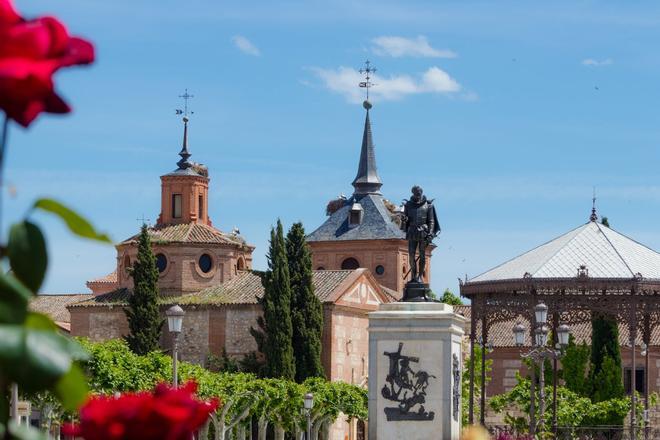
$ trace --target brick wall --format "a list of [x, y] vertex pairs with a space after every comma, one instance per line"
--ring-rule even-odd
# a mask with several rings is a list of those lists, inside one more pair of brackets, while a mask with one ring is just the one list
[[333, 307], [332, 327], [333, 336], [330, 344], [323, 347], [330, 347], [330, 355], [332, 362], [330, 379], [339, 380], [358, 385], [365, 383], [368, 372], [368, 319], [366, 311], [357, 311], [342, 307], [337, 306]]
[[[409, 270], [407, 244], [405, 240], [359, 240], [349, 241], [309, 242], [312, 251], [313, 269], [323, 268], [327, 270], [340, 270], [342, 262], [347, 258], [353, 258], [357, 259], [361, 267], [367, 268], [379, 283], [391, 289], [401, 292], [406, 281], [402, 276]], [[430, 281], [430, 261], [432, 249], [427, 249], [427, 265], [429, 269], [426, 279]], [[385, 269], [383, 274], [378, 274], [375, 269], [378, 265], [382, 265]]]
[[261, 313], [261, 308], [257, 305], [237, 305], [227, 308], [226, 329], [226, 334], [225, 341], [227, 353], [232, 356], [241, 358], [245, 355], [257, 349], [256, 342], [249, 331], [250, 327], [258, 327], [256, 320]]

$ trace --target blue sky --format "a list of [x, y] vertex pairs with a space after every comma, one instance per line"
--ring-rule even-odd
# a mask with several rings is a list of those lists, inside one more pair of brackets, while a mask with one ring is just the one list
[[[364, 116], [355, 72], [368, 57], [378, 69], [371, 117], [384, 195], [396, 203], [408, 195], [410, 186], [419, 183], [436, 203], [443, 229], [433, 259], [433, 290], [457, 289], [457, 277], [473, 276], [588, 220], [593, 186], [597, 187], [599, 212], [608, 216], [614, 228], [660, 250], [660, 189], [658, 172], [660, 133], [660, 4], [649, 2], [560, 1], [556, 2], [363, 1], [343, 0], [287, 2], [257, 1], [162, 1], [15, 0], [25, 16], [53, 13], [66, 22], [72, 32], [95, 42], [99, 58], [93, 67], [62, 71], [57, 77], [58, 88], [76, 110], [67, 117], [44, 116], [27, 131], [12, 126], [7, 162], [9, 183], [17, 194], [5, 200], [5, 219], [18, 219], [37, 196], [52, 196], [68, 202], [118, 241], [136, 232], [142, 214], [155, 221], [159, 211], [159, 176], [176, 168], [182, 127], [173, 110], [182, 104], [178, 97], [186, 87], [195, 95], [189, 141], [193, 159], [209, 166], [211, 177], [210, 215], [215, 225], [226, 231], [236, 226], [256, 248], [254, 266], [263, 269], [269, 228], [279, 216], [287, 225], [300, 219], [310, 232], [323, 222], [326, 202], [341, 193], [350, 194], [357, 164]], [[84, 281], [111, 272], [115, 263], [115, 249], [75, 239], [57, 222], [40, 215], [36, 219], [46, 227], [52, 256], [44, 292], [86, 292]]]

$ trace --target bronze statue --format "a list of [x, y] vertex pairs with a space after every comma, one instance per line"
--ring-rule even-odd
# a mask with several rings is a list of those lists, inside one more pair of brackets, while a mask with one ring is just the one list
[[412, 189], [412, 195], [410, 199], [405, 201], [402, 223], [402, 228], [406, 233], [406, 237], [408, 241], [409, 261], [412, 276], [404, 292], [404, 301], [428, 301], [426, 294], [430, 291], [427, 284], [423, 283], [426, 272], [426, 248], [440, 232], [440, 228], [435, 208], [432, 203], [433, 201], [426, 198], [421, 187], [415, 185]]

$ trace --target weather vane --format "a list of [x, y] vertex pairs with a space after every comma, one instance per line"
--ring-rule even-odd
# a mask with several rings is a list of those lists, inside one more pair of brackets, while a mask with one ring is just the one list
[[[176, 109], [176, 114], [179, 115], [184, 115], [184, 118], [187, 118], [189, 113], [188, 110], [188, 101], [189, 99], [194, 97], [194, 95], [188, 93], [187, 88], [186, 88], [184, 93], [183, 95], [179, 95], [179, 97], [184, 99], [184, 108], [183, 110], [179, 109]], [[190, 114], [195, 114], [191, 110]]]
[[365, 81], [360, 82], [359, 85], [360, 88], [366, 88], [366, 98], [368, 102], [369, 96], [369, 90], [374, 84], [370, 81], [371, 75], [377, 71], [376, 67], [372, 67], [370, 61], [366, 59], [365, 63], [365, 67], [360, 69], [358, 72], [365, 75]]

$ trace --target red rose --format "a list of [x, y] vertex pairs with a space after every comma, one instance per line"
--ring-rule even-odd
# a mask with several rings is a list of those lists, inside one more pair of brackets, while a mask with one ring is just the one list
[[0, 108], [12, 119], [26, 127], [42, 112], [57, 113], [66, 113], [70, 111], [69, 106], [55, 93], [52, 75], [62, 67], [91, 63], [94, 59], [94, 48], [90, 43], [79, 38], [70, 37], [64, 25], [54, 17], [43, 17], [32, 20], [26, 20], [20, 17], [13, 7], [11, 0], [0, 0]]
[[190, 382], [177, 390], [164, 384], [157, 386], [152, 394], [147, 392], [125, 394], [117, 398], [105, 396], [94, 397], [80, 410], [80, 424], [63, 426], [63, 434], [74, 435], [90, 440], [191, 440], [194, 432], [198, 430], [218, 407], [218, 401], [205, 402], [195, 399], [196, 383]]

